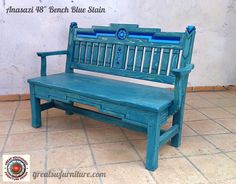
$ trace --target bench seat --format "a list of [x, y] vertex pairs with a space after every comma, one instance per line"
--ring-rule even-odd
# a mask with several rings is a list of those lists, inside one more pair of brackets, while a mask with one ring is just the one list
[[109, 79], [95, 76], [91, 76], [82, 74], [74, 73], [61, 73], [59, 74], [49, 75], [47, 76], [34, 78], [29, 80], [29, 84], [30, 83], [41, 86], [49, 87], [68, 92], [76, 93], [79, 95], [86, 97], [91, 97], [94, 99], [98, 99], [117, 104], [135, 107], [135, 108], [148, 109], [151, 111], [159, 111], [171, 105], [174, 99], [174, 95], [173, 91], [161, 88], [144, 85], [138, 84], [122, 81]]

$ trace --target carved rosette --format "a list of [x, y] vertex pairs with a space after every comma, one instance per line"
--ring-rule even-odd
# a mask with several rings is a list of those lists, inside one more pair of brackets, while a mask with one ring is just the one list
[[123, 28], [122, 28], [118, 30], [117, 33], [117, 37], [119, 40], [123, 40], [126, 39], [127, 35], [128, 35], [127, 31]]

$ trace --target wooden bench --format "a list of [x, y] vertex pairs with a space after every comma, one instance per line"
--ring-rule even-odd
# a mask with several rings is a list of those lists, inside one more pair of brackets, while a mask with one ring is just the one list
[[[138, 25], [130, 24], [112, 24], [108, 27], [102, 26], [94, 26], [91, 28], [78, 28], [76, 23], [72, 22], [70, 26], [69, 31], [68, 46], [67, 50], [50, 52], [41, 52], [37, 53], [41, 58], [41, 77], [28, 80], [30, 87], [30, 96], [32, 112], [32, 126], [36, 128], [41, 126], [41, 112], [50, 108], [57, 108], [65, 110], [68, 114], [77, 113], [101, 121], [114, 124], [123, 127], [147, 133], [146, 166], [148, 170], [154, 171], [158, 165], [158, 152], [161, 146], [171, 140], [171, 146], [178, 147], [181, 143], [181, 136], [184, 111], [185, 98], [188, 76], [193, 67], [190, 63], [192, 54], [195, 32], [195, 26], [188, 26], [185, 32], [163, 32], [158, 28], [139, 28]], [[175, 90], [168, 90], [164, 88], [155, 87], [100, 77], [92, 75], [78, 73], [74, 73], [75, 69], [83, 70], [125, 77], [158, 82], [173, 85]], [[67, 55], [65, 72], [46, 76], [46, 57], [55, 55]], [[173, 116], [172, 127], [164, 131], [160, 129], [167, 121], [170, 116]], [[85, 104], [97, 108], [99, 112], [77, 107], [75, 103]], [[41, 99], [49, 101], [43, 104], [39, 103]]]

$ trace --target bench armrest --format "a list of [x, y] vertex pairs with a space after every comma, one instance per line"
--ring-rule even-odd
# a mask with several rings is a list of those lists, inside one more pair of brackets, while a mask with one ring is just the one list
[[62, 55], [67, 54], [67, 50], [60, 50], [62, 51], [57, 51], [43, 52], [37, 52], [37, 55], [41, 57], [51, 56], [56, 55]]
[[174, 73], [172, 74], [176, 76], [174, 77], [180, 77], [186, 75], [188, 75], [194, 67], [194, 65], [192, 64], [188, 64], [183, 68], [178, 69], [174, 69], [170, 72]]
[[177, 69], [173, 69], [172, 72], [175, 76], [176, 78], [175, 83], [174, 100], [174, 104], [172, 110], [171, 109], [172, 113], [173, 113], [179, 110], [184, 102], [186, 91], [187, 84], [188, 78], [188, 76], [191, 71], [194, 67], [194, 65], [192, 64], [188, 64], [183, 68]]
[[46, 58], [47, 56], [60, 55], [66, 55], [68, 53], [67, 50], [60, 50], [62, 51], [58, 51], [42, 52], [37, 52], [37, 55], [41, 57], [41, 76], [46, 76]]

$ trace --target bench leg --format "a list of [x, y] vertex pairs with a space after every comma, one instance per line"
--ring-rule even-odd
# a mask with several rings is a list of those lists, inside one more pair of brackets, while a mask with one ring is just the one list
[[[66, 109], [65, 114], [68, 115], [73, 115], [74, 113], [70, 111], [67, 111]], [[70, 102], [72, 103], [68, 103], [71, 105], [73, 105], [73, 102]]]
[[146, 162], [146, 169], [153, 171], [157, 169], [158, 165], [158, 157], [160, 134], [160, 128], [158, 120], [157, 122], [153, 123], [148, 125], [147, 138], [147, 145]]
[[40, 99], [36, 98], [34, 95], [30, 95], [31, 108], [32, 118], [32, 127], [37, 128], [41, 127], [41, 116], [40, 103]]
[[177, 112], [175, 113], [173, 117], [173, 121], [172, 125], [177, 125], [179, 126], [179, 130], [177, 134], [171, 139], [171, 145], [175, 147], [179, 147], [181, 145], [182, 135], [182, 126], [183, 122], [184, 108], [184, 104], [181, 109]]

